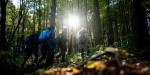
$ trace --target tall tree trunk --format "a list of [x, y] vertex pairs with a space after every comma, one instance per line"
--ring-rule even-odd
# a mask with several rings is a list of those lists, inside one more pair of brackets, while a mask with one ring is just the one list
[[33, 10], [34, 8], [33, 15], [33, 22], [34, 28], [33, 33], [35, 33], [36, 25], [36, 20], [35, 22], [36, 15], [35, 10], [36, 12], [36, 0], [34, 0], [34, 5]]
[[114, 24], [113, 26], [113, 19], [115, 18], [112, 18], [113, 14], [109, 12], [113, 12], [112, 11], [110, 7], [110, 0], [107, 0], [106, 5], [107, 3], [106, 7], [107, 6], [106, 12], [107, 20], [106, 26], [107, 24], [106, 29], [107, 30], [105, 30], [107, 35], [106, 39], [107, 37], [107, 44], [105, 45], [112, 46], [114, 43], [114, 33], [113, 28]]
[[[19, 52], [23, 52], [24, 48], [25, 48], [24, 44], [25, 44], [24, 40], [25, 36], [25, 30], [24, 32], [25, 28], [26, 16], [25, 11], [26, 13], [26, 9], [24, 7], [24, 13], [23, 11], [24, 16], [22, 22], [22, 26], [21, 35], [20, 44], [20, 48]], [[22, 5], [23, 3], [25, 5], [27, 2], [27, 0], [23, 0], [25, 1], [22, 0]]]
[[87, 23], [88, 25], [87, 20], [87, 0], [83, 0], [83, 9], [84, 19], [84, 23], [85, 27], [89, 28], [88, 27]]
[[42, 19], [41, 13], [42, 15], [41, 10], [41, 0], [39, 0], [38, 6], [39, 4], [39, 8], [38, 21], [38, 30], [41, 30], [41, 26], [42, 28], [41, 23], [41, 17]]
[[95, 31], [94, 34], [95, 32], [95, 40], [96, 38], [95, 42], [96, 40], [96, 44], [100, 44], [102, 40], [101, 28], [102, 30], [101, 25], [100, 15], [99, 8], [99, 1], [97, 0], [93, 0], [94, 2], [93, 1], [94, 9], [94, 19], [95, 23], [94, 27]]
[[55, 28], [55, 24], [56, 12], [56, 6], [57, 0], [52, 0], [51, 13], [51, 26], [52, 24]]
[[150, 40], [148, 32], [148, 28], [146, 19], [145, 15], [145, 11], [142, 7], [141, 4], [141, 0], [133, 0], [134, 14], [135, 18], [133, 19], [135, 19], [137, 28], [135, 29], [137, 29], [138, 37], [138, 42], [139, 46], [137, 47], [141, 47], [148, 46], [150, 41], [149, 38]]
[[21, 39], [21, 51], [20, 49], [21, 53], [24, 48], [23, 44], [24, 45], [25, 31], [24, 33], [25, 28], [25, 24], [26, 20], [25, 22], [26, 18], [25, 16], [23, 19], [22, 27], [22, 31], [20, 32], [22, 32]]
[[1, 7], [1, 18], [0, 23], [1, 27], [0, 36], [1, 36], [0, 41], [0, 51], [2, 49], [6, 49], [6, 42], [7, 44], [6, 39], [6, 23], [5, 25], [6, 19], [6, 10], [7, 2], [9, 1], [5, 0], [2, 0], [0, 1], [1, 5], [0, 3]]

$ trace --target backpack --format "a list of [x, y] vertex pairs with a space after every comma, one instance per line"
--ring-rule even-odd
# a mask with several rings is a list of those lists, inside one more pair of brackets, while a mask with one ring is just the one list
[[67, 39], [66, 35], [64, 33], [60, 33], [62, 34], [59, 34], [57, 38], [57, 42], [59, 46], [64, 45], [66, 43]]
[[87, 32], [86, 31], [82, 31], [80, 32], [79, 33], [79, 43], [84, 44], [82, 43], [86, 43], [87, 39], [88, 35], [87, 37]]
[[56, 44], [55, 34], [54, 29], [50, 28], [48, 28], [44, 30], [40, 33], [39, 38], [38, 38], [41, 44], [48, 46], [51, 48], [55, 48]]

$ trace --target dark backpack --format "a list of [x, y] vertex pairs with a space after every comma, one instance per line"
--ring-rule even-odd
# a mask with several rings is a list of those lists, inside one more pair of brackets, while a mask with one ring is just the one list
[[86, 32], [85, 31], [81, 31], [80, 33], [79, 31], [79, 43], [85, 43], [87, 41], [87, 37], [88, 37]]

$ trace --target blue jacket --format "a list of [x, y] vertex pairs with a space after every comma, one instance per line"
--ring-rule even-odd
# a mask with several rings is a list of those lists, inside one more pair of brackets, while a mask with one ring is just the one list
[[[38, 40], [39, 38], [39, 40], [42, 44], [46, 44], [51, 48], [55, 48], [56, 42], [55, 36], [55, 32], [53, 28], [49, 27], [51, 28], [48, 28], [44, 30], [40, 33]], [[46, 40], [47, 43], [45, 43]]]

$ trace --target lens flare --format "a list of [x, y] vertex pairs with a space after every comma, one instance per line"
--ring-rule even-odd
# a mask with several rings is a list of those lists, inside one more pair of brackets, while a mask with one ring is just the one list
[[68, 22], [67, 20], [68, 24], [68, 26], [72, 28], [78, 28], [80, 23], [80, 19], [79, 16], [74, 15], [70, 15], [68, 18]]

